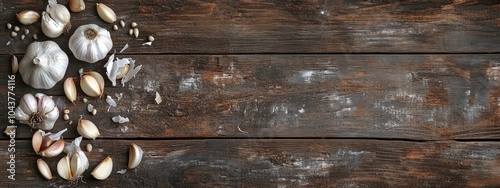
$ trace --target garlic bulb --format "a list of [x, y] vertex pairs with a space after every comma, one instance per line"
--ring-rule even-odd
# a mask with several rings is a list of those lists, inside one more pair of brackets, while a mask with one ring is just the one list
[[32, 146], [35, 152], [43, 157], [53, 157], [58, 155], [63, 151], [65, 144], [62, 138], [62, 134], [68, 129], [64, 129], [55, 134], [49, 133], [51, 132], [46, 133], [42, 130], [38, 129], [40, 130], [36, 131], [32, 138]]
[[21, 75], [24, 82], [29, 85], [35, 88], [40, 89], [48, 89], [52, 88], [55, 84], [63, 78], [67, 68], [69, 60], [68, 57], [55, 42], [49, 41], [43, 42], [34, 42], [29, 45], [26, 51], [25, 55], [22, 59], [19, 64], [19, 71]]
[[98, 26], [94, 24], [86, 24], [88, 25], [83, 25], [77, 28], [73, 35], [69, 38], [69, 47], [72, 52], [77, 59], [90, 63], [94, 63], [104, 58], [113, 46], [112, 40], [109, 32], [105, 29]]
[[60, 160], [57, 165], [57, 171], [60, 176], [65, 179], [74, 181], [81, 177], [82, 173], [89, 167], [89, 163], [88, 159], [83, 151], [81, 150], [80, 145], [82, 138], [81, 135], [63, 149], [68, 154]]
[[52, 129], [55, 123], [59, 116], [59, 109], [55, 105], [54, 101], [50, 97], [46, 95], [41, 93], [37, 93], [34, 97], [32, 94], [25, 94], [22, 98], [19, 106], [15, 110], [15, 117], [19, 122], [23, 124], [27, 124], [31, 127], [37, 129], [48, 130]]
[[42, 13], [42, 17], [41, 26], [43, 32], [46, 36], [51, 38], [55, 38], [59, 36], [63, 33], [68, 31], [71, 27], [70, 20], [70, 13], [68, 9], [64, 5], [58, 4], [56, 0], [49, 0], [46, 10]]

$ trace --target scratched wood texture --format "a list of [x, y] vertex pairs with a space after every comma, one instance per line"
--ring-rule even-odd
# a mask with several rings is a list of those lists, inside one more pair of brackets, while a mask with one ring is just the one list
[[[136, 140], [132, 141], [120, 140], [84, 140], [83, 144], [92, 143], [94, 147], [92, 152], [86, 153], [90, 161], [90, 168], [94, 168], [105, 156], [110, 156], [114, 162], [113, 172], [109, 180], [99, 181], [89, 177], [89, 171], [83, 174], [85, 183], [79, 182], [76, 187], [482, 187], [500, 187], [499, 176], [500, 145], [496, 142], [410, 142], [404, 141], [360, 140], [277, 139], [246, 139], [212, 139], [207, 140]], [[71, 183], [56, 175], [52, 181], [44, 181], [35, 169], [37, 157], [33, 154], [29, 141], [18, 141], [16, 145], [17, 149], [17, 181], [7, 181], [2, 178], [2, 186], [45, 187], [72, 187]], [[114, 173], [126, 167], [127, 159], [126, 149], [131, 142], [141, 145], [145, 151], [144, 158], [137, 169], [126, 171], [124, 175]], [[54, 170], [59, 158], [46, 159], [50, 168]], [[0, 176], [7, 177], [7, 171], [2, 169]], [[1, 141], [0, 145], [8, 145], [8, 141]], [[1, 151], [2, 156], [7, 155], [6, 151]]]
[[[127, 43], [131, 47], [116, 56], [133, 58], [144, 67], [125, 87], [112, 87], [108, 80], [104, 93], [116, 99], [116, 94], [124, 94], [117, 107], [109, 109], [103, 98], [87, 98], [98, 110], [96, 117], [87, 113], [81, 90], [75, 106], [65, 99], [60, 82], [51, 90], [37, 90], [25, 85], [17, 73], [15, 92], [17, 103], [23, 94], [41, 92], [52, 95], [60, 109], [70, 109], [73, 126], [60, 119], [53, 130], [68, 129], [64, 136], [67, 142], [78, 136], [74, 127], [80, 117], [92, 120], [98, 125], [103, 136], [95, 140], [83, 140], [94, 145], [94, 151], [88, 154], [91, 166], [78, 186], [89, 187], [411, 187], [499, 187], [500, 90], [499, 31], [500, 3], [495, 1], [380, 1], [328, 0], [280, 1], [195, 0], [179, 1], [105, 1], [128, 26], [117, 31], [97, 17], [94, 1], [86, 1], [87, 8], [84, 12], [72, 14], [72, 32], [81, 24], [94, 23], [109, 29], [117, 52]], [[41, 34], [40, 23], [29, 26], [21, 26], [15, 19], [15, 14], [26, 9], [44, 11], [46, 1], [0, 1], [0, 62], [5, 62], [0, 70], [0, 99], [0, 107], [7, 106], [7, 78], [11, 53], [21, 59], [27, 46], [33, 41], [32, 34], [37, 32], [41, 42], [49, 39]], [[71, 183], [61, 179], [55, 172], [55, 165], [61, 156], [47, 160], [55, 175], [54, 181], [44, 181], [35, 168], [36, 156], [29, 145], [34, 131], [25, 125], [17, 124], [16, 147], [16, 181], [8, 180], [8, 171], [0, 169], [0, 185], [30, 187], [71, 187]], [[127, 145], [134, 141], [146, 151], [143, 163], [136, 169], [121, 175], [113, 173], [108, 180], [98, 181], [90, 177], [90, 172], [107, 154], [115, 159], [114, 172], [124, 168], [127, 160]], [[104, 74], [104, 60], [94, 64], [87, 64], [75, 59], [67, 47], [68, 35], [54, 39], [70, 57], [70, 65], [65, 76], [78, 79], [77, 69], [94, 70]], [[9, 37], [10, 31], [2, 27], [9, 22], [31, 31], [25, 40]], [[0, 137], [0, 154], [1, 168], [7, 168], [9, 138], [3, 133]], [[137, 39], [127, 35], [132, 20], [138, 23], [141, 33]], [[110, 120], [115, 115], [129, 116], [131, 123], [117, 124]], [[156, 38], [152, 46], [142, 46], [149, 34]], [[0, 121], [3, 126], [8, 121], [3, 108]], [[156, 105], [154, 98], [157, 91], [164, 101]]]

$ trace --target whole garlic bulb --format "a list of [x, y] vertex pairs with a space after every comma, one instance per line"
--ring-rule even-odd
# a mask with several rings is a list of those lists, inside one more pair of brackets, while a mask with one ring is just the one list
[[56, 0], [49, 0], [46, 9], [42, 14], [41, 28], [43, 32], [46, 36], [51, 38], [55, 38], [59, 36], [63, 33], [67, 31], [71, 28], [70, 19], [70, 13], [68, 9], [64, 5], [58, 4]]
[[51, 130], [59, 116], [59, 110], [56, 106], [54, 101], [48, 96], [42, 93], [38, 93], [34, 96], [31, 94], [25, 94], [22, 98], [19, 106], [15, 110], [15, 117], [19, 122], [23, 124], [27, 124], [31, 127], [37, 129], [47, 130]]
[[88, 25], [83, 25], [77, 28], [73, 35], [69, 38], [69, 47], [72, 52], [77, 59], [90, 63], [94, 63], [104, 58], [113, 46], [113, 43], [109, 31], [94, 24], [86, 24]]
[[67, 68], [69, 60], [66, 54], [55, 42], [49, 41], [43, 42], [34, 42], [28, 46], [27, 50], [25, 55], [19, 64], [19, 71], [21, 75], [24, 82], [29, 85], [35, 88], [40, 89], [48, 89], [52, 88], [55, 84], [63, 78]]

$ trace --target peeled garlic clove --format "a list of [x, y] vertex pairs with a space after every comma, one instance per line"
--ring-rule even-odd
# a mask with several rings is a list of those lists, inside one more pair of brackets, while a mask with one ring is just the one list
[[46, 162], [42, 159], [38, 159], [37, 162], [37, 166], [40, 173], [45, 179], [50, 180], [52, 179], [52, 176], [51, 171]]
[[61, 176], [63, 179], [68, 180], [72, 180], [73, 178], [71, 171], [70, 162], [70, 160], [68, 156], [64, 156], [58, 163], [57, 166], [57, 171], [60, 177]]
[[128, 169], [132, 169], [137, 167], [140, 163], [142, 159], [143, 155], [143, 150], [138, 146], [134, 143], [133, 142], [130, 146], [129, 150], [129, 154]]
[[105, 85], [103, 84], [105, 84], [103, 76], [99, 73], [94, 71], [90, 71], [85, 73], [83, 73], [89, 75], [96, 79], [97, 82], [101, 91], [101, 95], [102, 95]]
[[118, 71], [119, 74], [116, 75], [116, 79], [120, 79], [122, 78], [128, 73], [129, 69], [129, 65], [127, 64], [124, 66], [119, 68]]
[[19, 67], [18, 63], [18, 60], [16, 56], [14, 55], [12, 55], [11, 65], [12, 73], [12, 74], [16, 74], [18, 70], [18, 65]]
[[112, 160], [113, 159], [108, 156], [91, 172], [91, 175], [95, 178], [99, 180], [103, 180], [107, 178], [111, 173], [113, 168], [113, 164]]
[[64, 142], [61, 138], [60, 140], [58, 140], [52, 144], [47, 148], [39, 153], [42, 157], [54, 157], [58, 155], [63, 151], [65, 143]]
[[82, 0], [69, 0], [69, 7], [72, 12], [80, 12], [84, 10], [85, 10], [86, 6], [85, 8], [85, 2]]
[[116, 21], [116, 15], [114, 11], [106, 5], [102, 3], [98, 3], [96, 4], [97, 8], [97, 11], [99, 16], [105, 21], [109, 23], [112, 23]]
[[32, 10], [26, 10], [17, 14], [17, 18], [19, 22], [25, 25], [29, 25], [34, 23], [40, 19], [40, 14]]
[[75, 104], [74, 100], [75, 101], [76, 101], [77, 95], [76, 85], [75, 84], [73, 78], [68, 77], [64, 82], [64, 84], [63, 85], [65, 94], [69, 101]]
[[89, 139], [94, 139], [101, 135], [100, 134], [98, 129], [94, 123], [89, 120], [84, 119], [80, 119], [77, 126], [77, 132], [82, 136]]
[[102, 95], [102, 92], [99, 85], [98, 81], [93, 77], [89, 75], [83, 75], [80, 80], [80, 85], [84, 93], [92, 97], [97, 97]]

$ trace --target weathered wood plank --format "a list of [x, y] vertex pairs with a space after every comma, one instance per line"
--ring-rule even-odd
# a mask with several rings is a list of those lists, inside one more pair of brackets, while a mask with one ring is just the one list
[[[116, 11], [119, 20], [124, 20], [129, 24], [133, 21], [138, 22], [141, 33], [138, 39], [128, 36], [128, 27], [112, 32], [112, 24], [105, 24], [96, 14], [95, 1], [86, 1], [87, 9], [80, 13], [72, 14], [73, 32], [76, 27], [83, 24], [94, 23], [111, 30], [115, 48], [119, 49], [128, 42], [132, 47], [127, 53], [333, 53], [356, 52], [385, 52], [394, 53], [419, 52], [500, 52], [500, 40], [496, 35], [500, 30], [498, 22], [500, 15], [498, 11], [500, 4], [494, 1], [444, 1], [440, 0], [420, 1], [379, 0], [357, 1], [335, 1], [321, 0], [287, 1], [278, 0], [268, 1], [204, 0], [168, 1], [121, 1], [114, 0], [105, 2]], [[45, 9], [46, 1], [2, 1], [0, 3], [0, 25], [9, 22], [20, 25], [15, 18], [16, 13], [27, 8], [41, 12]], [[10, 32], [5, 29], [0, 29], [0, 54], [23, 53], [27, 46], [32, 40], [30, 35], [29, 40], [11, 39]], [[48, 40], [41, 35], [40, 23], [26, 27], [40, 36], [40, 40]], [[69, 36], [63, 36], [54, 40], [68, 52], [67, 43]], [[149, 34], [155, 36], [156, 42], [150, 47], [141, 46]], [[5, 46], [8, 40], [12, 42], [10, 46]], [[66, 4], [66, 0], [59, 3]]]
[[[83, 144], [92, 143], [94, 150], [87, 154], [90, 161], [90, 169], [85, 172], [82, 180], [87, 183], [78, 182], [78, 186], [93, 187], [247, 187], [277, 187], [281, 186], [330, 187], [466, 187], [496, 187], [500, 185], [498, 162], [500, 158], [499, 143], [489, 142], [416, 142], [361, 140], [208, 140], [138, 140], [132, 141], [116, 140], [101, 140], [84, 140]], [[33, 152], [28, 141], [16, 141], [15, 166], [16, 180], [12, 181], [7, 178], [8, 174], [6, 170], [0, 171], [0, 183], [4, 186], [18, 185], [22, 182], [23, 187], [49, 187], [68, 186], [71, 184], [59, 177], [55, 171], [57, 162], [60, 157], [45, 159], [55, 174], [52, 181], [45, 181], [39, 174], [35, 165], [37, 157]], [[144, 159], [137, 169], [127, 171], [123, 176], [114, 172], [127, 167], [127, 146], [134, 141], [145, 150]], [[98, 163], [108, 155], [114, 159], [113, 172], [109, 179], [102, 181], [94, 180], [89, 173]], [[3, 148], [0, 153], [3, 168], [10, 168], [5, 162], [9, 160], [9, 153]], [[0, 145], [7, 147], [8, 141], [0, 141]]]
[[[125, 87], [106, 87], [105, 94], [115, 98], [116, 94], [123, 93], [123, 99], [118, 102], [118, 107], [106, 111], [108, 106], [103, 98], [89, 100], [98, 110], [98, 114], [92, 117], [86, 110], [86, 105], [82, 101], [83, 95], [80, 91], [76, 106], [68, 102], [63, 95], [61, 82], [51, 90], [34, 90], [21, 82], [19, 74], [15, 92], [18, 98], [25, 93], [42, 91], [52, 95], [61, 109], [71, 109], [71, 119], [76, 122], [80, 115], [97, 123], [105, 138], [118, 138], [153, 137], [157, 138], [186, 137], [325, 137], [339, 138], [364, 137], [428, 140], [465, 139], [500, 139], [500, 129], [497, 125], [500, 119], [499, 105], [500, 65], [497, 55], [240, 55], [235, 56], [173, 55], [138, 56], [119, 55], [119, 57], [131, 57], [138, 60], [138, 64], [143, 64], [143, 70]], [[72, 63], [66, 76], [78, 77], [77, 69], [82, 67], [86, 70], [96, 70], [104, 74], [103, 62], [92, 64]], [[119, 125], [110, 120], [117, 115], [129, 117], [132, 122]], [[19, 137], [31, 138], [31, 131], [22, 125]], [[3, 69], [0, 74], [0, 83], [7, 83], [8, 70]], [[163, 96], [163, 102], [159, 105], [154, 102], [155, 92]], [[0, 98], [6, 98], [7, 87], [0, 87]], [[56, 130], [67, 127], [67, 123], [60, 120], [56, 126]], [[75, 130], [70, 130], [66, 135], [72, 137], [76, 136]], [[8, 61], [9, 56], [0, 56], [0, 61]], [[6, 116], [1, 115], [0, 122], [7, 122]], [[0, 106], [6, 106], [6, 100], [0, 100]]]

